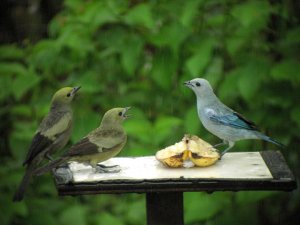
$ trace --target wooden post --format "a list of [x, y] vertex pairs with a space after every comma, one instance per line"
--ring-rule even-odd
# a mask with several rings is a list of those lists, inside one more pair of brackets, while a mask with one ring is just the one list
[[184, 225], [183, 210], [183, 192], [156, 192], [154, 193], [147, 193], [146, 196], [147, 223], [147, 225]]

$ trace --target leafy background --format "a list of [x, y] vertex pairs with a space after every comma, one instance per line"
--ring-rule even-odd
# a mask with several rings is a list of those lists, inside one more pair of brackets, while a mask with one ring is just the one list
[[[149, 1], [129, 0], [70, 0], [40, 1], [26, 0], [25, 4], [6, 0], [2, 4], [0, 45], [0, 129], [1, 133], [0, 190], [0, 224], [45, 224], [138, 225], [146, 223], [145, 196], [140, 194], [68, 197], [58, 198], [51, 176], [47, 175], [34, 179], [22, 203], [12, 203], [11, 198], [24, 172], [21, 164], [36, 128], [48, 110], [49, 102], [54, 91], [63, 86], [82, 85], [80, 94], [74, 103], [75, 127], [70, 144], [75, 142], [98, 125], [102, 115], [107, 109], [117, 106], [133, 106], [132, 112], [134, 116], [124, 124], [130, 139], [121, 155], [126, 156], [152, 155], [159, 149], [181, 139], [184, 133], [193, 133], [212, 143], [219, 143], [218, 139], [204, 130], [197, 118], [194, 94], [182, 85], [183, 81], [198, 77], [204, 77], [210, 81], [221, 100], [257, 123], [263, 131], [287, 145], [287, 150], [282, 152], [295, 174], [299, 178], [300, 108], [299, 103], [300, 91], [300, 49], [299, 2], [291, 0], [287, 1], [262, 0], [258, 1], [230, 0]], [[184, 193], [185, 224], [298, 224], [300, 205], [300, 192], [296, 190], [290, 193], [272, 192], [253, 192]], [[276, 149], [276, 146], [258, 141], [240, 141], [232, 151], [256, 151], [264, 149]]]

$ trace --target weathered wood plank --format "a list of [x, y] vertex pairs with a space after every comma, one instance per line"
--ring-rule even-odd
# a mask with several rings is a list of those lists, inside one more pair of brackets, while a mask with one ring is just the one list
[[120, 164], [122, 171], [116, 174], [97, 174], [88, 166], [77, 164], [71, 164], [71, 170], [74, 174], [74, 178], [70, 184], [57, 184], [58, 191], [60, 195], [73, 195], [107, 193], [143, 193], [166, 192], [184, 192], [205, 191], [209, 192], [220, 191], [262, 190], [280, 190], [289, 191], [296, 188], [296, 183], [293, 175], [280, 153], [273, 151], [268, 151], [261, 153], [255, 152], [231, 153], [227, 153], [224, 158], [211, 167], [205, 168], [185, 168], [173, 169], [167, 168], [162, 165], [152, 157], [122, 158], [115, 158], [106, 162], [105, 165]]
[[274, 179], [283, 180], [295, 180], [294, 176], [288, 166], [281, 152], [279, 151], [264, 151], [260, 153], [271, 173]]
[[110, 182], [118, 180], [123, 180], [128, 182], [142, 180], [153, 180], [176, 179], [224, 179], [271, 179], [273, 178], [269, 170], [259, 152], [246, 152], [244, 153], [228, 153], [214, 165], [202, 168], [198, 167], [188, 168], [168, 168], [156, 160], [154, 156], [140, 157], [119, 157], [111, 159], [102, 164], [107, 166], [118, 165], [122, 168], [119, 173], [101, 173], [97, 172], [87, 165], [74, 162], [69, 165], [70, 168], [73, 174], [73, 179], [72, 183], [96, 183], [102, 181], [108, 181]]

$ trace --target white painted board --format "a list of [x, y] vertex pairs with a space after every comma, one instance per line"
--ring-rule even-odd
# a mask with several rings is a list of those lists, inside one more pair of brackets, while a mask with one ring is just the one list
[[155, 180], [191, 178], [196, 179], [235, 179], [233, 180], [242, 179], [259, 179], [266, 180], [273, 178], [269, 170], [259, 152], [235, 152], [225, 154], [217, 163], [209, 167], [176, 168], [170, 168], [163, 165], [163, 164], [156, 160], [154, 156], [138, 157], [119, 157], [113, 158], [102, 163], [107, 166], [114, 165], [118, 165], [121, 167], [121, 171], [117, 173], [100, 173], [95, 171], [91, 166], [75, 162], [71, 162], [69, 166], [73, 174], [73, 183], [79, 183], [83, 182], [88, 183], [92, 183], [104, 181], [123, 180], [129, 180], [133, 181], [144, 180]]

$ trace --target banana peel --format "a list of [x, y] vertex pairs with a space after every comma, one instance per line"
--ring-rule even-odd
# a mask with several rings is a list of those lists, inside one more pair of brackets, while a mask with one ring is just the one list
[[213, 146], [201, 139], [195, 135], [186, 134], [181, 141], [165, 148], [157, 152], [155, 156], [157, 160], [161, 162], [165, 165], [172, 168], [185, 167], [187, 161], [192, 162], [193, 166], [202, 167], [207, 167], [212, 165], [216, 163], [220, 159], [220, 155], [218, 151]]

